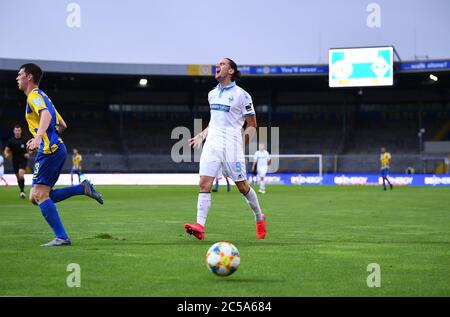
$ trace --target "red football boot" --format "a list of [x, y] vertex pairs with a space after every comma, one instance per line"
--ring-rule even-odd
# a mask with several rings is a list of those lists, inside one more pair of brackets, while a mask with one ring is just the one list
[[265, 216], [266, 215], [262, 214], [262, 220], [256, 222], [256, 237], [259, 239], [264, 239], [266, 235], [266, 231]]
[[202, 240], [204, 239], [204, 226], [200, 224], [196, 223], [198, 224], [186, 224], [184, 225], [185, 231], [189, 234], [194, 235], [197, 239]]

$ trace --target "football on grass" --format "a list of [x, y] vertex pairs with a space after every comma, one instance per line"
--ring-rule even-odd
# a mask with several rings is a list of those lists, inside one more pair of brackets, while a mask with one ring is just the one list
[[240, 264], [240, 254], [237, 248], [232, 244], [228, 242], [217, 242], [208, 249], [206, 256], [206, 264], [209, 270], [213, 273], [218, 276], [228, 276], [235, 272], [238, 268]]

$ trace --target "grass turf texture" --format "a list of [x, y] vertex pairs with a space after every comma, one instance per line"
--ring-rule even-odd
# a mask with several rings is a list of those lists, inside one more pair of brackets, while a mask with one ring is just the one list
[[[450, 188], [397, 187], [392, 191], [383, 192], [380, 187], [327, 187], [267, 186], [267, 195], [259, 195], [261, 206], [266, 211], [268, 235], [264, 241], [256, 240], [253, 214], [235, 187], [229, 194], [222, 185], [218, 193], [213, 193], [205, 241], [199, 241], [183, 232], [184, 222], [196, 222], [197, 186], [97, 186], [106, 201], [102, 207], [87, 197], [78, 196], [57, 204], [61, 217], [73, 243], [71, 247], [43, 248], [38, 245], [52, 239], [52, 234], [38, 208], [19, 198], [17, 189], [0, 187], [0, 295], [18, 296], [450, 296]], [[229, 241], [236, 245], [241, 254], [241, 264], [237, 272], [226, 278], [216, 277], [206, 269], [205, 254], [209, 247], [217, 241]], [[81, 288], [68, 288], [66, 284], [68, 263], [78, 263], [81, 267]], [[381, 268], [381, 288], [369, 288], [366, 283], [368, 263], [378, 263]]]

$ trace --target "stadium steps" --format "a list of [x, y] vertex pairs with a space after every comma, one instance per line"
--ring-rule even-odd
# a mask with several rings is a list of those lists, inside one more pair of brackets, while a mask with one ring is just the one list
[[446, 136], [447, 138], [450, 131], [450, 120], [449, 120], [443, 124], [439, 130], [435, 133], [433, 137], [433, 141], [440, 141], [446, 139]]

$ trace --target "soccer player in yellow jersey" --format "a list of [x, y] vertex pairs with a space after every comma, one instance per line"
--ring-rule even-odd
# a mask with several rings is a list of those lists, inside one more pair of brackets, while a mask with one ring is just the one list
[[71, 245], [71, 241], [66, 232], [60, 219], [55, 203], [77, 195], [86, 195], [103, 204], [102, 198], [89, 181], [85, 181], [81, 184], [63, 188], [53, 189], [58, 179], [67, 156], [67, 151], [60, 134], [68, 127], [47, 95], [38, 87], [43, 74], [42, 70], [38, 65], [29, 63], [21, 66], [16, 79], [19, 89], [23, 91], [27, 97], [25, 116], [33, 138], [28, 141], [26, 145], [28, 150], [37, 152], [33, 170], [32, 187], [30, 193], [30, 201], [39, 207], [43, 216], [54, 232], [55, 239], [41, 246], [45, 247]]
[[386, 180], [389, 185], [391, 190], [393, 189], [393, 186], [387, 177], [389, 173], [389, 170], [391, 162], [391, 154], [388, 152], [386, 150], [383, 146], [380, 150], [381, 154], [380, 155], [381, 171], [381, 175], [383, 180], [383, 190], [387, 191], [386, 190]]
[[73, 174], [77, 174], [78, 176], [79, 183], [81, 183], [82, 166], [81, 165], [82, 157], [80, 153], [79, 155], [78, 149], [74, 148], [73, 151], [72, 160], [73, 166], [72, 164], [71, 175], [71, 183], [73, 186]]

